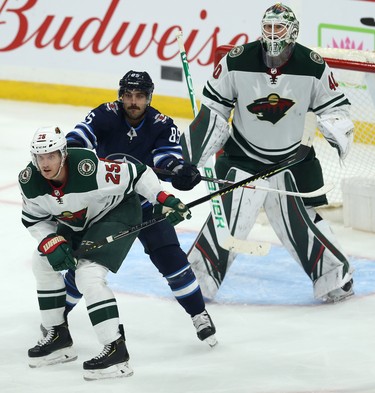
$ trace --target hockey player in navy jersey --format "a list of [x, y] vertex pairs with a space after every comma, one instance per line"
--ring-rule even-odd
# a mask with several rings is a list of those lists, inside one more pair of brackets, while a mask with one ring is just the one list
[[[77, 124], [73, 130], [67, 134], [68, 147], [78, 146], [96, 150], [100, 158], [121, 159], [125, 156], [127, 160], [141, 162], [149, 166], [169, 170], [175, 174], [171, 177], [160, 177], [164, 180], [171, 181], [175, 188], [181, 190], [190, 190], [201, 181], [200, 173], [195, 166], [184, 162], [180, 142], [180, 132], [172, 119], [161, 113], [151, 105], [152, 96], [154, 85], [148, 72], [128, 71], [119, 82], [118, 100], [100, 105], [89, 113], [83, 122]], [[213, 346], [217, 343], [215, 336], [215, 327], [205, 308], [205, 303], [198, 283], [185, 254], [181, 248], [174, 228], [169, 222], [163, 221], [141, 231], [138, 237], [152, 262], [167, 281], [176, 299], [191, 317], [199, 339]], [[75, 287], [73, 270], [65, 275], [68, 290], [67, 313], [78, 301], [81, 296]], [[143, 198], [143, 220], [147, 222], [152, 216], [152, 204]]]

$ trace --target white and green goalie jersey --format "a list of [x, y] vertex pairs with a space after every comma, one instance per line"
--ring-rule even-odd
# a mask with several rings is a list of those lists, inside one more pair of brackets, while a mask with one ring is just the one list
[[23, 200], [22, 221], [34, 238], [39, 242], [48, 235], [55, 232], [57, 223], [65, 225], [76, 231], [84, 230], [99, 220], [128, 196], [136, 192], [147, 198], [151, 203], [155, 203], [157, 194], [162, 190], [161, 185], [157, 177], [151, 169], [145, 165], [128, 163], [119, 163], [110, 161], [100, 160], [92, 150], [80, 148], [70, 148], [68, 152], [67, 162], [68, 168], [68, 181], [60, 187], [56, 187], [42, 176], [35, 166], [31, 162], [19, 175], [19, 184]]
[[[199, 151], [204, 145], [204, 136], [207, 136], [211, 127], [215, 127], [211, 115], [216, 114], [225, 120], [229, 119], [233, 109], [232, 133], [223, 148], [226, 153], [235, 157], [249, 157], [266, 164], [282, 160], [294, 153], [298, 147], [303, 133], [306, 113], [310, 111], [319, 116], [338, 113], [340, 117], [349, 117], [350, 102], [339, 88], [332, 71], [319, 54], [299, 44], [295, 44], [294, 52], [288, 62], [278, 69], [270, 69], [263, 62], [261, 42], [256, 41], [232, 49], [221, 61], [206, 84], [203, 93], [201, 112], [193, 123], [200, 130], [190, 129], [193, 151]], [[194, 162], [198, 162], [200, 158], [196, 156]]]

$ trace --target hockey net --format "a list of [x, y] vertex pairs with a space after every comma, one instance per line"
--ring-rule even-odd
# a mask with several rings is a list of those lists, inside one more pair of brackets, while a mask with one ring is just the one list
[[[327, 195], [330, 207], [341, 206], [343, 201], [342, 186], [344, 179], [357, 178], [363, 181], [367, 179], [375, 179], [375, 52], [330, 48], [314, 48], [326, 61], [334, 71], [335, 79], [351, 103], [351, 117], [355, 126], [353, 146], [344, 163], [340, 163], [336, 149], [332, 148], [317, 129], [316, 118], [312, 112], [306, 115], [305, 127], [316, 127], [316, 136], [314, 146], [317, 155], [322, 165], [325, 182], [334, 184], [336, 188]], [[215, 56], [215, 65], [234, 46], [224, 45], [217, 48]]]

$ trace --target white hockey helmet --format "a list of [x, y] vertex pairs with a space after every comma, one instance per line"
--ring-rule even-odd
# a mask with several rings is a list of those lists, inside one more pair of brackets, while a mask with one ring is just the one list
[[67, 143], [66, 139], [64, 135], [58, 126], [50, 126], [46, 127], [42, 127], [37, 129], [35, 133], [31, 142], [30, 149], [31, 154], [32, 158], [32, 162], [37, 169], [40, 170], [37, 161], [37, 155], [60, 151], [62, 159], [60, 167], [62, 168], [64, 164], [65, 160], [67, 156]]
[[[264, 49], [268, 57], [279, 57], [287, 47], [294, 46], [289, 44], [294, 44], [298, 36], [299, 30], [299, 23], [293, 11], [287, 6], [281, 3], [277, 3], [267, 9], [262, 19], [262, 41]], [[275, 27], [277, 24], [279, 28], [283, 25], [284, 29], [276, 31]]]

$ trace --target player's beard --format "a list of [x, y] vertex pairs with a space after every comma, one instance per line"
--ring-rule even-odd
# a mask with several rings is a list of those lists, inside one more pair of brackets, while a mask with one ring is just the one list
[[[126, 114], [128, 118], [134, 121], [140, 120], [144, 117], [145, 111], [145, 109], [143, 112], [141, 108], [135, 105], [133, 105], [126, 108]], [[136, 112], [133, 112], [134, 111]]]

